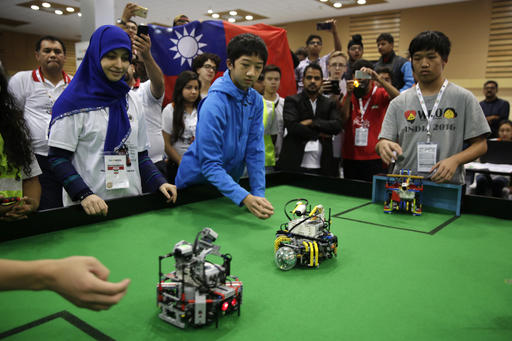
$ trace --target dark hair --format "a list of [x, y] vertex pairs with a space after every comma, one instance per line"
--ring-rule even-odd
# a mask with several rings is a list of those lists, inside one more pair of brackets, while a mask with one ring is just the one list
[[[184, 98], [182, 92], [188, 82], [193, 80], [197, 80], [200, 90], [201, 86], [201, 83], [196, 72], [186, 70], [180, 73], [177, 78], [176, 81], [172, 99], [174, 107], [173, 116], [172, 130], [171, 141], [174, 144], [183, 133], [185, 128], [184, 121], [184, 113], [185, 103]], [[197, 107], [201, 99], [199, 95], [194, 104], [194, 107], [198, 108]]]
[[4, 151], [8, 161], [9, 165], [22, 169], [25, 174], [31, 174], [32, 151], [30, 134], [25, 122], [22, 111], [17, 106], [14, 99], [10, 94], [8, 90], [8, 85], [6, 76], [2, 67], [0, 67], [0, 111], [1, 115], [0, 124], [0, 134], [4, 141]]
[[321, 67], [316, 63], [312, 63], [308, 65], [307, 65], [305, 69], [304, 70], [303, 77], [305, 77], [306, 73], [309, 69], [319, 70], [321, 74], [322, 75], [323, 75], [323, 71]]
[[138, 25], [133, 19], [129, 19], [128, 22], [130, 22], [136, 25], [137, 27]]
[[489, 80], [484, 83], [484, 87], [488, 85], [489, 84], [493, 84], [495, 85], [497, 90], [498, 90], [498, 83], [496, 81], [492, 80]]
[[53, 36], [48, 35], [42, 37], [36, 42], [35, 49], [38, 53], [40, 51], [41, 47], [42, 41], [49, 40], [47, 41], [55, 42], [55, 41], [59, 42], [63, 50], [64, 56], [66, 53], [66, 48], [64, 44], [60, 39]]
[[264, 76], [267, 72], [278, 72], [280, 75], [281, 77], [281, 69], [277, 66], [273, 64], [267, 64], [263, 69], [261, 74]]
[[310, 41], [314, 39], [319, 39], [321, 43], [322, 42], [322, 38], [318, 35], [314, 34], [310, 34], [312, 35], [309, 35], [306, 41], [306, 45], [309, 45]]
[[510, 120], [502, 120], [499, 124], [498, 129], [502, 127], [500, 126], [507, 124], [511, 126], [512, 128], [512, 121]]
[[244, 33], [236, 36], [229, 41], [227, 48], [227, 56], [230, 61], [234, 64], [237, 59], [244, 55], [249, 56], [257, 56], [262, 59], [264, 65], [266, 64], [268, 56], [267, 48], [264, 42], [260, 37], [250, 33]]
[[374, 68], [374, 64], [367, 60], [363, 59], [359, 59], [353, 64], [352, 71], [355, 72], [356, 70], [360, 70], [361, 68], [365, 67], [369, 68], [373, 70]]
[[392, 44], [394, 44], [394, 40], [393, 36], [389, 33], [382, 33], [377, 37], [376, 41], [377, 43], [382, 40], [384, 40]]
[[383, 66], [379, 67], [375, 70], [377, 74], [386, 73], [387, 73], [391, 76], [392, 76], [392, 72], [391, 68], [390, 68], [386, 66]]
[[351, 49], [349, 48], [353, 45], [359, 45], [364, 48], [362, 40], [362, 36], [360, 34], [356, 34], [354, 35], [353, 35], [351, 40], [348, 42], [347, 49]]
[[198, 55], [193, 59], [192, 64], [192, 69], [195, 73], [200, 68], [207, 62], [205, 61], [212, 60], [216, 65], [216, 69], [218, 69], [221, 61], [219, 56], [213, 53], [203, 53], [199, 55]]
[[449, 39], [444, 33], [437, 31], [424, 31], [417, 35], [411, 42], [409, 46], [409, 53], [411, 58], [413, 58], [415, 53], [419, 51], [424, 51], [433, 50], [437, 52], [446, 63], [452, 46]]
[[306, 49], [303, 47], [299, 47], [295, 52], [296, 55], [300, 55], [299, 54], [307, 57], [308, 54], [307, 53]]

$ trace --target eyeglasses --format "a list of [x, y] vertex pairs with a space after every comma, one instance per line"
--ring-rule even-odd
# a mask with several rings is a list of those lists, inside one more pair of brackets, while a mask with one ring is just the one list
[[207, 70], [211, 70], [215, 71], [216, 70], [216, 66], [208, 65], [209, 64], [205, 64], [201, 67], [207, 69]]
[[334, 68], [337, 69], [341, 69], [346, 67], [346, 64], [336, 63], [332, 63], [334, 64], [330, 64], [329, 66]]
[[311, 41], [307, 44], [312, 45], [317, 45], [322, 46], [322, 42], [318, 41]]

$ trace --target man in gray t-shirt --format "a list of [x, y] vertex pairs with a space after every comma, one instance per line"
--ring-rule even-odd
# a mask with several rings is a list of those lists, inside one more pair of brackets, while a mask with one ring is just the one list
[[[452, 83], [446, 82], [443, 73], [450, 49], [450, 42], [443, 33], [435, 31], [425, 31], [414, 38], [409, 47], [409, 51], [413, 61], [413, 67], [420, 89], [419, 95], [415, 86], [404, 92], [390, 103], [383, 122], [376, 150], [387, 164], [398, 158], [393, 171], [396, 172], [401, 169], [411, 169], [414, 173], [418, 173], [418, 144], [428, 143], [427, 131], [430, 120], [431, 144], [437, 145], [437, 150], [435, 164], [424, 175], [431, 173], [433, 181], [464, 184], [464, 174], [463, 165], [475, 159], [487, 151], [486, 136], [491, 132], [476, 98], [468, 91]], [[434, 112], [432, 112], [440, 92], [442, 96]], [[424, 99], [426, 113], [420, 102], [420, 96]], [[463, 150], [464, 142], [469, 143], [469, 147]], [[403, 158], [397, 157], [403, 154]]]

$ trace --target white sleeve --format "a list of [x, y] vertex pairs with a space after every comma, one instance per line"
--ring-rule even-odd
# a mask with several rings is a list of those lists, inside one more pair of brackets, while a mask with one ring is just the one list
[[22, 180], [30, 179], [39, 175], [43, 173], [42, 172], [36, 159], [34, 154], [32, 152], [31, 159], [31, 166], [30, 164], [31, 171], [29, 174], [25, 174], [23, 170], [22, 172]]
[[11, 77], [8, 83], [8, 90], [15, 99], [16, 103], [22, 111], [24, 108], [27, 95], [26, 90], [26, 85], [24, 81], [24, 72], [19, 72], [15, 74], [15, 75]]
[[87, 111], [86, 113], [80, 113], [64, 117], [55, 121], [50, 130], [48, 142], [48, 147], [55, 147], [67, 150], [75, 153], [83, 126], [83, 121], [84, 115], [88, 115]]
[[172, 103], [170, 103], [163, 109], [162, 116], [162, 130], [168, 134], [172, 135], [173, 117], [173, 107]]
[[140, 87], [139, 91], [144, 98], [145, 99], [141, 102], [144, 103], [148, 103], [153, 102], [157, 103], [161, 105], [162, 104], [165, 93], [165, 91], [160, 98], [155, 98], [152, 93], [151, 90], [151, 81], [149, 80], [140, 85]]

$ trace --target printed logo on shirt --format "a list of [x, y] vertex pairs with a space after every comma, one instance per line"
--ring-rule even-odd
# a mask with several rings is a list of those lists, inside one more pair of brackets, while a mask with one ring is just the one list
[[413, 123], [415, 120], [417, 115], [416, 111], [412, 110], [407, 110], [409, 111], [405, 111], [404, 115], [406, 119], [409, 123]]
[[453, 119], [457, 117], [457, 113], [456, 113], [454, 108], [446, 108], [443, 115], [445, 119]]
[[373, 105], [371, 107], [372, 110], [379, 109], [379, 105], [377, 104]]

